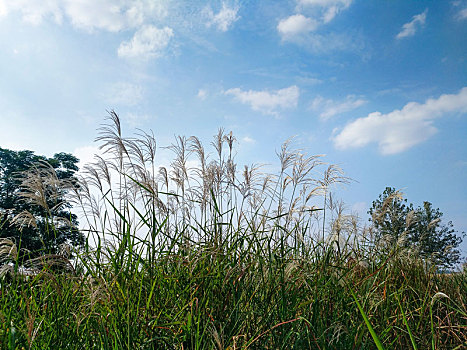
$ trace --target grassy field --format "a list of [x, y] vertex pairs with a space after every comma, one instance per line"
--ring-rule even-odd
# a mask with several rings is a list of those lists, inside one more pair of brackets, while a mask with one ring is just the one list
[[[325, 164], [321, 156], [308, 156], [287, 142], [278, 153], [279, 162], [277, 174], [263, 173], [261, 166], [251, 165], [239, 172], [234, 161], [234, 137], [220, 130], [212, 144], [214, 152], [209, 156], [198, 138], [178, 138], [169, 148], [175, 155], [170, 167], [157, 167], [156, 144], [152, 134], [143, 134], [135, 138], [122, 138], [118, 115], [111, 113], [109, 123], [101, 128], [98, 139], [106, 155], [83, 170], [79, 188], [55, 181], [58, 188], [67, 189], [83, 215], [81, 221], [88, 235], [87, 245], [70, 253], [44, 256], [22, 264], [16, 243], [4, 238], [0, 243], [0, 261], [11, 263], [3, 266], [0, 281], [0, 349], [463, 349], [467, 348], [467, 273], [438, 274], [435, 268], [400, 246], [374, 242], [371, 227], [362, 227], [357, 218], [345, 212], [343, 204], [335, 200], [332, 192], [335, 186], [349, 182], [338, 166]], [[37, 203], [47, 203], [39, 196], [47, 191], [37, 191]], [[48, 210], [53, 224], [53, 208]]]

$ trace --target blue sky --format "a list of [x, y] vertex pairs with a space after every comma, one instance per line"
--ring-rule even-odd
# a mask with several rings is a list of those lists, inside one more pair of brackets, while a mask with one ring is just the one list
[[[366, 1], [360, 0], [220, 1], [90, 0], [0, 0], [0, 147], [14, 149], [29, 149], [48, 156], [63, 151], [75, 153], [80, 158], [89, 160], [95, 149], [96, 129], [106, 115], [106, 110], [114, 109], [121, 117], [129, 135], [135, 128], [152, 129], [161, 146], [170, 145], [174, 135], [198, 136], [207, 144], [220, 126], [233, 131], [238, 141], [237, 162], [276, 164], [274, 151], [290, 136], [296, 135], [296, 144], [312, 154], [326, 154], [327, 162], [338, 163], [355, 182], [338, 192], [350, 209], [363, 214], [387, 185], [402, 189], [409, 201], [419, 206], [426, 199], [441, 210], [460, 232], [467, 229], [467, 1]], [[462, 249], [467, 256], [467, 241]]]

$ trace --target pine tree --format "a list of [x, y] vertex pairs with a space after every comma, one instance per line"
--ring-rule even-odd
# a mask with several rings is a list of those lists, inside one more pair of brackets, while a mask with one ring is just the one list
[[408, 204], [406, 199], [402, 198], [401, 194], [393, 188], [387, 187], [377, 200], [373, 201], [372, 206], [368, 212], [371, 216], [370, 220], [374, 229], [376, 242], [384, 238], [390, 246], [398, 244], [405, 248], [409, 248], [416, 252], [425, 260], [435, 265], [440, 269], [443, 269], [451, 267], [460, 262], [460, 251], [457, 249], [462, 241], [462, 239], [454, 228], [452, 222], [445, 224], [442, 221], [443, 213], [438, 209], [433, 209], [431, 202], [424, 201], [423, 206], [414, 209], [412, 204]]

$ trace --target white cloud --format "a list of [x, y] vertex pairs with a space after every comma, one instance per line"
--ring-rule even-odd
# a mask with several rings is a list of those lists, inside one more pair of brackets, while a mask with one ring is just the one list
[[126, 8], [117, 2], [113, 4], [109, 1], [105, 0], [87, 0], [83, 1], [68, 1], [65, 10], [71, 22], [75, 27], [87, 30], [102, 29], [113, 32], [119, 31], [125, 28], [141, 25], [142, 21], [142, 15], [135, 16], [134, 8]]
[[219, 31], [226, 32], [240, 17], [236, 15], [238, 14], [239, 6], [230, 7], [223, 1], [222, 7], [218, 13], [215, 15], [210, 7], [206, 7], [205, 12], [207, 14], [208, 20], [205, 25], [208, 27], [215, 26]]
[[63, 16], [62, 5], [59, 0], [40, 1], [18, 0], [13, 1], [9, 0], [0, 0], [0, 17], [8, 15], [11, 12], [20, 12], [22, 17], [23, 21], [35, 25], [37, 25], [41, 23], [45, 17], [52, 17], [57, 23], [61, 23]]
[[318, 22], [310, 18], [308, 18], [300, 14], [296, 14], [285, 19], [281, 20], [277, 26], [277, 29], [281, 36], [283, 40], [291, 39], [297, 35], [299, 35], [313, 31], [318, 27]]
[[256, 140], [248, 136], [246, 136], [242, 138], [242, 140], [243, 142], [248, 144], [252, 144], [256, 143]]
[[207, 98], [208, 92], [204, 89], [199, 89], [198, 92], [197, 97], [202, 100], [205, 100]]
[[318, 10], [320, 14], [321, 18], [324, 23], [327, 23], [333, 20], [336, 15], [343, 10], [348, 8], [351, 4], [353, 0], [298, 0], [298, 5], [303, 8], [310, 7]]
[[51, 19], [60, 24], [66, 19], [76, 28], [90, 32], [97, 30], [103, 30], [111, 32], [117, 32], [130, 29], [137, 29], [131, 42], [122, 42], [118, 50], [119, 57], [141, 57], [146, 58], [159, 57], [173, 34], [172, 29], [167, 27], [160, 29], [148, 24], [168, 16], [168, 0], [155, 1], [151, 0], [42, 0], [38, 1], [24, 0], [0, 0], [0, 17], [5, 16], [13, 12], [19, 13], [23, 21], [36, 25], [40, 24], [47, 19]]
[[[452, 2], [452, 6], [456, 8], [460, 8], [457, 13], [456, 12], [455, 18], [459, 20], [463, 20], [467, 19], [467, 1], [463, 1], [457, 0], [459, 1], [454, 1]], [[0, 15], [1, 13], [1, 7], [0, 9]]]
[[302, 74], [295, 79], [302, 85], [315, 85], [323, 83], [323, 80], [316, 78], [315, 78], [311, 76], [307, 76]]
[[399, 39], [412, 36], [416, 33], [417, 29], [425, 24], [426, 20], [426, 15], [428, 10], [427, 8], [424, 12], [417, 15], [413, 16], [412, 21], [406, 23], [402, 26], [402, 30], [397, 34], [396, 38]]
[[266, 114], [278, 116], [278, 109], [284, 109], [296, 107], [298, 103], [298, 99], [300, 94], [300, 89], [294, 85], [287, 88], [273, 91], [256, 91], [252, 90], [244, 91], [238, 88], [230, 89], [225, 92], [225, 94], [234, 96], [239, 101], [244, 104], [249, 104], [253, 110]]
[[435, 134], [437, 130], [433, 125], [434, 119], [441, 117], [449, 113], [456, 113], [467, 114], [467, 87], [463, 87], [458, 94], [448, 94], [442, 95], [437, 99], [429, 99], [423, 104], [412, 102], [408, 103], [400, 110], [395, 110], [387, 114], [383, 114], [379, 112], [370, 113], [367, 117], [359, 118], [345, 126], [344, 129], [333, 138], [334, 144], [337, 149], [357, 148], [365, 146], [371, 143], [378, 143], [379, 149], [382, 154], [394, 154], [402, 152], [426, 140]]
[[348, 95], [344, 101], [334, 101], [331, 99], [325, 99], [320, 96], [316, 97], [312, 102], [310, 108], [315, 111], [320, 111], [320, 115], [319, 115], [322, 120], [327, 120], [332, 117], [336, 115], [344, 113], [355, 109], [365, 104], [367, 101], [362, 98], [358, 98], [354, 95]]
[[0, 18], [6, 16], [8, 12], [8, 9], [6, 4], [4, 0], [0, 0]]
[[353, 0], [297, 0], [296, 14], [280, 20], [277, 26], [277, 30], [283, 41], [291, 42], [304, 47], [316, 53], [322, 53], [336, 50], [347, 51], [359, 51], [361, 46], [359, 42], [358, 38], [353, 38], [346, 34], [330, 33], [323, 35], [318, 32], [320, 27], [330, 22], [343, 10], [347, 9], [351, 4]]
[[298, 0], [298, 3], [303, 6], [306, 5], [316, 6], [325, 7], [338, 6], [346, 8], [352, 3], [352, 0]]
[[159, 57], [163, 55], [164, 50], [168, 45], [173, 34], [173, 30], [167, 26], [161, 29], [151, 25], [144, 26], [136, 32], [130, 41], [122, 42], [118, 50], [118, 56], [125, 58], [135, 58], [146, 59]]
[[463, 8], [465, 9], [460, 10], [457, 15], [457, 18], [461, 20], [463, 20], [467, 19], [467, 8]]
[[24, 21], [37, 25], [41, 23], [47, 18], [52, 17], [56, 23], [61, 23], [65, 15], [75, 27], [91, 31], [95, 29], [100, 29], [114, 32], [130, 28], [136, 28], [140, 26], [149, 19], [161, 18], [167, 15], [167, 1], [135, 0], [45, 0], [38, 1], [23, 0], [0, 0], [0, 15], [6, 15], [10, 12], [19, 12]]
[[142, 86], [124, 82], [119, 82], [112, 85], [105, 94], [105, 101], [113, 105], [130, 106], [137, 105], [142, 100], [144, 95]]

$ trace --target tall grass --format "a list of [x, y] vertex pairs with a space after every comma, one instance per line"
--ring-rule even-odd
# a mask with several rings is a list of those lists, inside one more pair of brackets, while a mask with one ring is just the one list
[[398, 246], [372, 241], [371, 228], [364, 228], [333, 195], [334, 186], [350, 182], [338, 166], [325, 164], [322, 156], [311, 156], [292, 148], [293, 140], [288, 140], [278, 152], [279, 166], [277, 174], [266, 173], [263, 166], [253, 164], [237, 170], [234, 135], [220, 130], [212, 142], [213, 154], [208, 153], [197, 137], [179, 137], [166, 149], [175, 155], [168, 167], [158, 166], [156, 140], [152, 134], [142, 132], [134, 138], [123, 137], [118, 115], [111, 111], [107, 124], [100, 128], [98, 138], [103, 154], [83, 170], [79, 183], [70, 194], [81, 211], [88, 242], [69, 259], [59, 255], [45, 255], [28, 263], [26, 271], [20, 264], [16, 243], [5, 239], [0, 242], [0, 263], [4, 262], [0, 276], [0, 343], [2, 349], [354, 349], [429, 349], [460, 349], [467, 346], [467, 274], [438, 275], [414, 255]]

